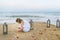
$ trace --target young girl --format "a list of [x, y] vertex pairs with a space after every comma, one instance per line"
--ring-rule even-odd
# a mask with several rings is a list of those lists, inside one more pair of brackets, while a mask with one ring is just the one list
[[18, 28], [19, 31], [27, 32], [30, 31], [30, 25], [28, 21], [20, 19], [19, 17], [18, 19], [17, 17], [16, 22], [20, 24]]

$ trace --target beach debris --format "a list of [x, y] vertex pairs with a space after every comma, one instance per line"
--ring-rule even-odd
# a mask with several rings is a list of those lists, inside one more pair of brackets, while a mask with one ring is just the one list
[[6, 22], [3, 24], [3, 32], [4, 36], [6, 34], [8, 34], [8, 26]]
[[56, 36], [59, 36], [57, 33]]
[[32, 38], [36, 37], [34, 36], [36, 35], [32, 35]]
[[58, 19], [57, 18], [56, 24], [56, 28], [60, 28], [60, 20]]
[[41, 35], [44, 33], [40, 32], [38, 33]]
[[36, 40], [36, 36], [34, 35], [32, 35], [33, 40]]
[[52, 30], [55, 31], [56, 31], [56, 29]]
[[59, 40], [60, 40], [60, 37], [57, 33], [56, 35]]
[[17, 33], [13, 33], [12, 38], [10, 39], [14, 40], [18, 40], [19, 39], [19, 35]]
[[14, 37], [10, 40], [18, 40], [20, 38], [18, 37]]
[[47, 28], [50, 28], [50, 24], [51, 22], [49, 18], [47, 21]]
[[16, 38], [19, 39], [19, 36], [17, 34]]

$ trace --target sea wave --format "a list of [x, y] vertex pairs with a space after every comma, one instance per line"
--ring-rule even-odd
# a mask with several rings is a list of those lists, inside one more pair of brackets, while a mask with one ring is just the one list
[[51, 20], [51, 24], [55, 24], [57, 19], [60, 19], [60, 17], [59, 13], [0, 13], [0, 23], [4, 24], [3, 23], [5, 22], [10, 23], [17, 23], [15, 22], [16, 18], [21, 18], [29, 21], [31, 19], [36, 22], [36, 21], [39, 22], [46, 22], [49, 18]]

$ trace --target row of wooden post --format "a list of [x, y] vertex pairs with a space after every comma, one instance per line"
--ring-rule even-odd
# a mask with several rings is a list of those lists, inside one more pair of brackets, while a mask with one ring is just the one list
[[[56, 24], [56, 28], [60, 28], [60, 20], [58, 19], [57, 18]], [[51, 22], [49, 18], [47, 21], [47, 28], [51, 28], [50, 27]]]
[[[8, 34], [8, 27], [7, 23], [4, 23], [3, 26], [3, 32], [4, 36], [6, 34]], [[60, 28], [60, 20], [58, 19], [57, 18], [56, 24], [56, 28]], [[51, 28], [50, 27], [51, 22], [49, 18], [47, 21], [47, 28]], [[32, 25], [33, 21], [31, 19], [30, 22], [31, 27], [32, 29]]]
[[[56, 24], [56, 28], [60, 28], [60, 20], [58, 19], [57, 18]], [[51, 24], [50, 26], [51, 22], [49, 18], [47, 21], [47, 28], [50, 28]], [[32, 26], [33, 21], [31, 20], [30, 19], [31, 28]]]

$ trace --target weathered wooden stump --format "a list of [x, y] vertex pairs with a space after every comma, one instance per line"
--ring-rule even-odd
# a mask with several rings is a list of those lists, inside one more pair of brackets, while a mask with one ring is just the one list
[[3, 25], [3, 32], [4, 36], [6, 34], [8, 34], [8, 26], [5, 22]]
[[56, 28], [60, 28], [60, 20], [58, 19], [57, 18], [56, 24]]
[[50, 28], [50, 24], [51, 22], [49, 18], [47, 21], [47, 28]]
[[60, 27], [60, 20], [59, 22], [59, 29]]
[[33, 29], [32, 25], [33, 21], [31, 18], [30, 22], [31, 30]]

